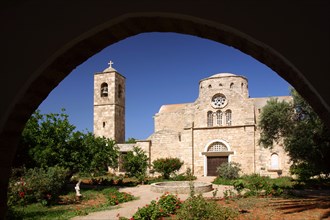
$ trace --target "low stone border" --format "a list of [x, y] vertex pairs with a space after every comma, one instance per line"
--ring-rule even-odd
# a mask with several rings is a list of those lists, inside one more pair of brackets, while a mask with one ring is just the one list
[[[170, 181], [168, 182], [160, 182], [152, 183], [151, 186], [151, 191], [159, 193], [165, 193], [165, 192], [181, 194], [189, 194], [190, 192], [190, 182], [188, 181]], [[194, 185], [194, 189], [195, 193], [200, 193], [209, 192], [213, 190], [212, 183], [200, 182], [192, 182]]]

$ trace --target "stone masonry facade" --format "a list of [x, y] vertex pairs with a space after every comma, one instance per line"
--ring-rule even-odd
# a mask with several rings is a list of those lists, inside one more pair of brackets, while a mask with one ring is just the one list
[[[242, 173], [246, 174], [255, 173], [272, 177], [289, 176], [290, 159], [280, 144], [274, 146], [272, 150], [266, 149], [258, 144], [260, 132], [257, 126], [259, 116], [263, 107], [270, 98], [276, 98], [280, 101], [292, 101], [292, 97], [288, 96], [257, 98], [249, 98], [248, 81], [245, 77], [229, 73], [220, 73], [199, 81], [199, 95], [195, 102], [160, 106], [159, 112], [154, 115], [155, 131], [145, 140], [141, 140], [134, 144], [118, 144], [122, 152], [127, 152], [134, 146], [140, 146], [147, 154], [151, 162], [157, 158], [172, 157], [180, 158], [184, 163], [180, 172], [184, 172], [189, 167], [196, 176], [216, 176], [216, 169], [222, 162], [236, 162], [241, 164]], [[94, 83], [94, 135], [101, 135], [114, 139], [119, 143], [124, 143], [125, 113], [124, 95], [125, 78], [115, 71], [110, 72], [106, 69], [103, 73], [95, 74]], [[106, 98], [100, 95], [102, 82], [108, 82], [108, 92], [112, 91], [111, 100], [110, 95]], [[120, 87], [122, 96], [118, 95]], [[104, 121], [108, 127], [104, 128]]]
[[125, 141], [125, 78], [121, 75], [114, 69], [111, 66], [102, 72], [94, 74], [94, 124], [93, 128], [95, 136], [102, 136], [110, 138], [120, 143]]

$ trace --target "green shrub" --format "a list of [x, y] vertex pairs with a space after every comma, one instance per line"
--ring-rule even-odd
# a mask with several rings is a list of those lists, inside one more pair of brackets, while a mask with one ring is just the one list
[[165, 193], [160, 198], [157, 204], [163, 210], [164, 214], [168, 215], [170, 214], [174, 214], [178, 208], [179, 209], [181, 206], [181, 202], [179, 198], [176, 195]]
[[191, 197], [188, 198], [182, 205], [181, 209], [178, 210], [177, 217], [178, 219], [187, 220], [215, 220], [230, 219], [234, 219], [237, 215], [238, 217], [238, 212], [233, 209], [219, 206], [218, 204], [213, 201], [206, 201], [200, 193], [199, 195]]
[[170, 215], [171, 214], [175, 214], [177, 210], [181, 207], [181, 202], [179, 198], [176, 195], [165, 193], [160, 198], [158, 202], [154, 200], [152, 200], [150, 204], [148, 204], [141, 208], [139, 208], [137, 212], [133, 215], [133, 219], [138, 220], [156, 220], [162, 217], [166, 217]]
[[152, 200], [149, 204], [141, 208], [138, 208], [138, 211], [134, 214], [132, 219], [137, 220], [156, 220], [163, 216], [161, 212], [161, 211], [157, 205], [156, 201], [154, 200]]
[[148, 164], [149, 159], [145, 153], [141, 148], [137, 147], [133, 147], [133, 151], [128, 152], [124, 157], [123, 162], [123, 167], [128, 175], [128, 176], [137, 178], [141, 181], [143, 181], [146, 175]]
[[245, 186], [244, 185], [244, 181], [240, 179], [239, 180], [235, 180], [233, 183], [234, 188], [239, 194], [241, 193]]
[[239, 163], [233, 162], [228, 162], [230, 163], [224, 162], [226, 163], [222, 163], [218, 168], [217, 166], [217, 172], [219, 177], [226, 179], [235, 179], [239, 178], [239, 173], [241, 170], [241, 165]]
[[62, 190], [66, 183], [67, 176], [68, 170], [61, 167], [56, 166], [54, 167], [50, 167], [47, 169], [39, 168], [35, 168], [26, 170], [24, 169], [21, 177], [14, 176], [10, 179], [8, 191], [8, 205], [10, 206], [24, 203], [25, 204], [36, 202], [40, 202], [45, 205], [47, 205], [55, 201], [57, 201]]
[[244, 187], [250, 190], [244, 195], [249, 196], [257, 196], [262, 194], [266, 194], [270, 193], [272, 184], [270, 182], [270, 178], [265, 176], [261, 176], [258, 174], [257, 174], [253, 173], [255, 174], [245, 175], [242, 178], [242, 179], [244, 183]]
[[178, 158], [161, 158], [154, 161], [153, 162], [153, 167], [155, 171], [161, 173], [162, 175], [165, 179], [169, 179], [171, 174], [175, 172], [176, 171], [180, 170], [180, 169], [183, 164], [183, 162]]
[[250, 174], [252, 175], [247, 175], [243, 176], [241, 182], [243, 184], [236, 184], [235, 188], [242, 187], [249, 189], [249, 191], [244, 195], [247, 196], [270, 195], [276, 195], [274, 196], [280, 195], [283, 193], [283, 189], [288, 187], [284, 185], [288, 183], [287, 182], [282, 180], [271, 179], [270, 177], [266, 176], [261, 176], [258, 174]]
[[274, 185], [275, 184], [281, 188], [286, 189], [288, 189], [293, 188], [294, 184], [293, 178], [284, 176], [282, 177], [271, 179], [271, 181]]

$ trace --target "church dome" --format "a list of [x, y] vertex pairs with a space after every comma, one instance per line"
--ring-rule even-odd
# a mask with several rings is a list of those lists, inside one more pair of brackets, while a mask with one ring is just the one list
[[224, 91], [229, 92], [227, 91], [235, 92], [241, 94], [245, 97], [248, 97], [248, 81], [246, 77], [226, 72], [221, 72], [223, 73], [218, 73], [211, 76], [207, 78], [200, 80], [199, 87], [200, 91], [199, 92], [199, 96], [211, 97], [216, 93], [220, 91]]
[[230, 73], [217, 73], [219, 74], [215, 74], [209, 77], [210, 78], [227, 77], [230, 76], [237, 76], [237, 75]]

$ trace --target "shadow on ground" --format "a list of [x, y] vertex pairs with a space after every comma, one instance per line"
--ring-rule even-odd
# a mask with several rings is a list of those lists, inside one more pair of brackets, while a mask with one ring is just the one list
[[321, 219], [324, 219], [330, 217], [330, 190], [294, 190], [292, 192], [295, 198], [291, 198], [273, 201], [270, 205], [279, 210], [284, 214], [289, 214], [298, 213], [306, 211], [313, 211], [327, 210], [322, 215]]

